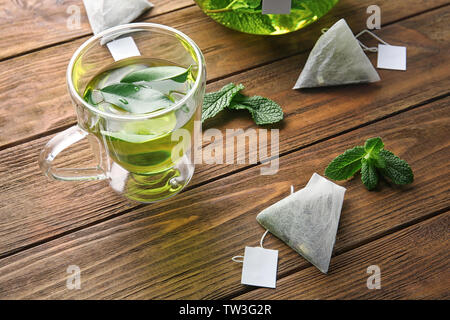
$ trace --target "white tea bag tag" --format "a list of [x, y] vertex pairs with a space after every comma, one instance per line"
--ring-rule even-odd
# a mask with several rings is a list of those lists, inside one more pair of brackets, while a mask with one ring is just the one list
[[242, 284], [262, 287], [275, 288], [276, 286], [277, 265], [278, 257], [278, 250], [272, 250], [259, 247], [245, 247], [245, 249], [243, 265], [241, 281]]
[[292, 0], [263, 0], [262, 5], [262, 14], [290, 14], [291, 10], [291, 8]]
[[107, 45], [108, 48], [115, 61], [118, 61], [127, 58], [135, 56], [139, 56], [141, 55], [137, 46], [133, 38], [131, 37], [122, 38], [108, 42]]
[[382, 69], [402, 70], [406, 70], [406, 47], [402, 46], [396, 46], [380, 44], [378, 46], [378, 55], [377, 68]]

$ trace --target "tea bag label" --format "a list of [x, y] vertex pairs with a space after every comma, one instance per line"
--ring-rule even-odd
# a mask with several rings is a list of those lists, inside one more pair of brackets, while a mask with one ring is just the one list
[[400, 46], [396, 46], [380, 44], [378, 46], [378, 57], [377, 68], [383, 69], [400, 70], [406, 70], [406, 47]]
[[245, 249], [243, 265], [241, 281], [242, 284], [262, 287], [275, 288], [276, 286], [277, 263], [278, 259], [278, 250], [272, 250], [259, 247], [245, 247]]
[[292, 0], [263, 0], [262, 5], [262, 14], [290, 14], [291, 10], [291, 4]]
[[115, 61], [118, 61], [127, 58], [135, 56], [139, 56], [141, 55], [137, 46], [132, 37], [126, 37], [122, 38], [108, 42], [107, 45], [108, 48]]

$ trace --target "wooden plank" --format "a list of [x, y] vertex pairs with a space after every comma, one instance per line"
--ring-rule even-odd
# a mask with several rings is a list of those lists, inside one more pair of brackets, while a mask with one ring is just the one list
[[[58, 43], [68, 41], [72, 39], [92, 34], [84, 6], [81, 0], [67, 0], [63, 1], [47, 0], [12, 0], [14, 1], [0, 0], [0, 28], [2, 31], [2, 36], [0, 40], [0, 60], [26, 52]], [[155, 7], [138, 18], [140, 21], [178, 9], [186, 7], [194, 4], [193, 0], [179, 0], [175, 1], [159, 0], [152, 1]], [[74, 26], [69, 20], [72, 15], [77, 12], [80, 14], [80, 26]]]
[[[48, 131], [63, 127], [75, 122], [75, 114], [66, 90], [65, 73], [67, 64], [73, 52], [86, 38], [74, 41], [5, 61], [0, 63], [0, 146], [9, 146], [31, 139]], [[365, 28], [366, 7], [373, 3], [369, 0], [342, 1], [325, 17], [303, 31], [278, 37], [265, 37], [248, 35], [230, 30], [214, 22], [200, 11], [196, 6], [154, 18], [150, 21], [172, 26], [181, 30], [193, 38], [204, 52], [208, 67], [208, 79], [215, 79], [285, 57], [307, 51], [319, 37], [321, 28], [329, 26], [340, 17], [345, 17], [355, 31]], [[413, 15], [441, 4], [446, 1], [428, 1], [416, 0], [407, 5], [399, 1], [385, 1], [380, 5], [383, 9], [383, 22], [387, 23]], [[422, 25], [410, 26], [414, 31], [413, 37], [407, 45], [435, 54], [448, 44], [438, 46], [430, 41], [436, 31], [425, 30], [427, 37], [421, 35]], [[289, 72], [290, 78], [287, 83], [282, 82], [282, 89], [290, 91], [289, 96], [293, 94], [290, 90], [294, 83], [306, 59], [304, 55], [290, 61], [285, 67]], [[396, 44], [406, 43], [403, 36], [387, 31], [392, 29], [387, 28], [380, 34]], [[276, 99], [281, 92], [278, 86], [278, 95], [270, 95], [264, 91], [267, 88], [258, 88], [257, 93]], [[264, 83], [266, 76], [258, 82], [256, 78], [254, 83], [244, 81], [250, 88]], [[272, 68], [270, 83], [274, 79], [284, 75]], [[416, 40], [416, 36], [433, 49], [428, 49]], [[419, 21], [428, 26], [434, 21]], [[22, 108], [17, 113], [17, 106]], [[433, 18], [439, 18], [437, 13]], [[423, 57], [423, 62], [429, 61]], [[449, 37], [444, 33], [443, 38]]]
[[[449, 264], [450, 254], [448, 248], [450, 244], [449, 232], [450, 228], [450, 212], [438, 216], [415, 225], [340, 255], [334, 259], [334, 267], [328, 275], [324, 275], [317, 271], [313, 266], [278, 280], [276, 290], [262, 289], [257, 289], [236, 298], [239, 299], [281, 299], [285, 300], [302, 299], [448, 299], [450, 292], [450, 273]], [[381, 272], [381, 288], [377, 290], [368, 290], [367, 285], [367, 279], [371, 274], [367, 274], [367, 268], [372, 265], [377, 265]]]
[[[412, 110], [290, 154], [281, 158], [279, 174], [272, 176], [261, 176], [257, 167], [188, 191], [169, 201], [147, 206], [113, 219], [78, 231], [18, 253], [0, 260], [0, 298], [219, 298], [235, 295], [246, 288], [240, 284], [241, 265], [232, 262], [231, 257], [242, 253], [245, 245], [256, 246], [264, 230], [254, 221], [257, 212], [288, 195], [291, 183], [297, 189], [303, 187], [314, 171], [322, 173], [327, 164], [339, 153], [373, 136], [382, 135], [387, 148], [409, 162], [415, 173], [415, 184], [404, 187], [394, 187], [383, 183], [377, 192], [369, 192], [363, 187], [358, 177], [343, 183], [347, 190], [334, 252], [343, 252], [374, 239], [449, 207], [449, 192], [447, 159], [450, 153], [448, 104], [450, 97]], [[273, 236], [267, 236], [265, 243], [266, 248], [278, 249], [280, 253], [279, 274], [283, 275], [309, 265], [306, 261]], [[71, 263], [81, 267], [82, 290], [66, 290], [66, 269]], [[28, 227], [23, 220], [21, 224], [9, 229], [11, 236], [19, 227], [31, 233], [40, 228], [49, 228], [43, 223]], [[86, 203], [95, 199], [87, 197], [77, 197], [78, 201]], [[331, 264], [331, 272], [338, 266], [333, 257]], [[81, 212], [69, 211], [74, 219]], [[43, 184], [39, 188], [45, 192], [47, 185]], [[11, 227], [3, 224], [1, 230]]]
[[[280, 151], [284, 152], [313, 143], [409, 107], [413, 105], [447, 92], [450, 83], [446, 73], [449, 58], [442, 46], [442, 42], [436, 34], [434, 22], [439, 25], [441, 20], [449, 16], [441, 10], [400, 23], [385, 29], [387, 37], [391, 32], [409, 44], [408, 72], [382, 71], [383, 82], [370, 86], [330, 88], [318, 90], [296, 91], [290, 89], [298, 71], [291, 69], [291, 65], [301, 65], [307, 55], [298, 56], [241, 74], [208, 87], [214, 89], [229, 81], [242, 82], [248, 86], [248, 92], [254, 94], [263, 92], [277, 101], [284, 107], [286, 117], [280, 131]], [[4, 205], [0, 209], [0, 224], [6, 227], [0, 228], [0, 253], [4, 254], [38, 241], [42, 241], [68, 231], [117, 214], [136, 205], [119, 198], [104, 182], [65, 183], [49, 181], [40, 173], [37, 163], [37, 156], [49, 137], [44, 137], [0, 152], [0, 188]], [[237, 165], [203, 165], [198, 167], [191, 186], [197, 185], [229, 173], [238, 167]], [[206, 125], [207, 127], [230, 128], [245, 128], [252, 127], [252, 122], [245, 113], [235, 114], [226, 113]], [[90, 150], [80, 145], [72, 157], [67, 156], [60, 159], [68, 165], [76, 165], [76, 159], [87, 162], [90, 158]], [[45, 186], [38, 194], [35, 189], [40, 186]], [[414, 27], [420, 27], [422, 32], [415, 31]], [[73, 201], [73, 199], [83, 199], [83, 201]], [[275, 77], [278, 81], [269, 81]]]

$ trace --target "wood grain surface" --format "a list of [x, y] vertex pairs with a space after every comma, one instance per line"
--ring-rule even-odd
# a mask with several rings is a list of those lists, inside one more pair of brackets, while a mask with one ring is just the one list
[[[261, 164], [228, 165], [199, 165], [188, 189], [171, 200], [149, 205], [130, 202], [116, 195], [105, 182], [70, 183], [50, 181], [38, 170], [37, 158], [45, 143], [58, 132], [75, 124], [75, 114], [66, 90], [65, 75], [67, 63], [75, 49], [91, 35], [81, 0], [54, 1], [22, 0], [0, 0], [0, 23], [3, 33], [0, 46], [0, 299], [32, 298], [85, 299], [123, 298], [128, 299], [212, 299], [223, 298], [250, 299], [448, 299], [450, 295], [448, 240], [450, 175], [448, 160], [450, 155], [449, 70], [450, 5], [444, 0], [377, 1], [382, 13], [382, 29], [375, 32], [388, 43], [408, 47], [407, 71], [377, 70], [383, 80], [374, 84], [303, 90], [291, 89], [322, 29], [344, 17], [355, 33], [365, 28], [369, 0], [342, 0], [322, 19], [301, 31], [277, 37], [252, 36], [230, 30], [212, 21], [190, 0], [165, 1], [152, 0], [156, 7], [138, 19], [172, 26], [188, 34], [205, 54], [208, 72], [208, 91], [215, 90], [230, 82], [244, 83], [247, 95], [265, 95], [281, 104], [286, 115], [283, 122], [272, 127], [280, 130], [280, 170], [275, 176], [260, 176]], [[245, 246], [256, 246], [264, 230], [255, 221], [258, 212], [287, 195], [292, 184], [297, 189], [304, 186], [314, 172], [321, 174], [335, 156], [373, 136], [381, 136], [387, 148], [409, 162], [415, 172], [415, 183], [404, 187], [393, 186], [384, 179], [376, 191], [368, 192], [358, 177], [339, 183], [347, 188], [336, 244], [328, 275], [324, 275], [282, 242], [271, 235], [266, 237], [265, 247], [279, 250], [277, 290], [259, 289], [239, 284], [242, 265], [231, 262], [231, 257], [242, 254]], [[257, 129], [247, 113], [224, 112], [204, 124], [204, 129]], [[87, 143], [83, 142], [58, 157], [57, 162], [68, 167], [93, 162]], [[382, 274], [382, 290], [367, 290], [367, 266], [379, 264]], [[82, 290], [66, 289], [67, 267], [72, 264], [81, 267]], [[69, 5], [80, 6], [82, 18], [79, 30], [66, 29]], [[375, 40], [364, 36], [364, 44], [375, 45]], [[375, 65], [376, 54], [367, 53]]]
[[[88, 37], [80, 39], [0, 62], [0, 87], [4, 88], [0, 93], [0, 148], [23, 142], [40, 136], [49, 131], [53, 132], [76, 122], [75, 113], [68, 95], [65, 80], [66, 67], [73, 53]], [[366, 7], [371, 4], [370, 0], [352, 0], [342, 2], [326, 16], [300, 33], [294, 33], [278, 37], [265, 37], [249, 35], [230, 30], [214, 22], [200, 11], [196, 6], [157, 17], [150, 21], [175, 27], [189, 35], [202, 49], [206, 59], [209, 81], [257, 67], [282, 58], [292, 56], [300, 52], [304, 52], [301, 58], [286, 64], [292, 74], [287, 85], [282, 89], [289, 90], [293, 86], [310, 49], [320, 35], [322, 27], [329, 27], [341, 17], [346, 17], [355, 32], [365, 27]], [[406, 5], [401, 1], [384, 1], [383, 23], [388, 24], [433, 8], [446, 1], [417, 1], [417, 5]], [[410, 26], [414, 31], [409, 35], [413, 37], [408, 44], [430, 50], [414, 40], [418, 37], [422, 40], [420, 25], [415, 24]], [[404, 37], [383, 30], [381, 35], [398, 44], [405, 42]], [[436, 13], [419, 23], [431, 24], [442, 14]], [[278, 97], [265, 93], [258, 87], [258, 93], [274, 99]], [[273, 66], [271, 75], [278, 74]], [[429, 63], [438, 60], [422, 59]], [[446, 13], [447, 19], [440, 19], [444, 23], [449, 20]], [[248, 87], [251, 83], [242, 80]], [[16, 111], [19, 104], [22, 112]], [[435, 51], [441, 49], [434, 44]], [[7, 116], [12, 114], [16, 115], [12, 118]], [[435, 27], [429, 32], [435, 32]], [[263, 84], [262, 80], [257, 84]]]
[[[447, 98], [418, 108], [326, 141], [282, 157], [280, 163], [280, 172], [274, 176], [261, 176], [257, 167], [185, 192], [171, 201], [143, 207], [127, 214], [61, 237], [0, 260], [0, 297], [35, 298], [186, 298], [192, 299], [229, 297], [248, 290], [240, 281], [241, 265], [231, 262], [231, 256], [242, 254], [245, 245], [256, 245], [264, 230], [255, 221], [256, 213], [287, 195], [291, 184], [297, 189], [303, 187], [313, 172], [322, 171], [330, 160], [340, 152], [382, 132], [386, 146], [408, 161], [415, 172], [415, 185], [398, 188], [384, 182], [377, 192], [368, 192], [361, 184], [359, 177], [343, 183], [347, 190], [336, 243], [335, 251], [339, 254], [417, 221], [449, 209], [448, 186], [446, 164], [440, 160], [450, 155], [450, 141], [446, 138], [450, 132]], [[269, 236], [264, 246], [280, 250], [279, 277], [310, 264], [280, 241]], [[84, 290], [66, 290], [66, 267], [71, 264], [79, 265], [82, 271]], [[331, 275], [336, 269], [333, 257], [330, 267]], [[415, 146], [421, 146], [419, 153], [415, 151]], [[24, 285], [19, 287], [13, 286], [17, 282]], [[446, 143], [436, 144], [432, 141], [441, 141]]]
[[[291, 65], [302, 65], [308, 54], [299, 55], [239, 74], [209, 85], [208, 90], [214, 90], [231, 81], [245, 83], [249, 94], [263, 94], [272, 98], [283, 106], [285, 118], [280, 127], [280, 152], [285, 153], [314, 143], [364, 124], [423, 103], [447, 93], [450, 86], [447, 69], [449, 58], [444, 49], [448, 49], [448, 33], [443, 39], [433, 31], [449, 13], [448, 9], [423, 14], [387, 27], [382, 31], [388, 34], [400, 34], [403, 39], [412, 43], [409, 48], [408, 72], [379, 71], [384, 81], [373, 85], [359, 86], [357, 92], [353, 86], [320, 89], [301, 91], [291, 89], [299, 71]], [[115, 215], [137, 205], [121, 199], [103, 182], [70, 183], [50, 181], [39, 172], [37, 160], [40, 151], [51, 136], [47, 136], [0, 151], [0, 172], [4, 173], [0, 178], [0, 187], [5, 198], [10, 199], [0, 209], [0, 223], [5, 225], [0, 230], [0, 255], [4, 254], [82, 226], [88, 225], [94, 221]], [[192, 182], [193, 186], [224, 176], [243, 167], [243, 165], [203, 165], [198, 167]], [[225, 113], [205, 124], [204, 128], [250, 128], [254, 127], [250, 118], [246, 113], [233, 114]], [[75, 149], [72, 156], [68, 155], [60, 160], [67, 166], [76, 166], [78, 160], [87, 162], [92, 158], [90, 149], [84, 143]], [[34, 192], [36, 186], [44, 186], [38, 194]], [[42, 123], [38, 116], [34, 116], [36, 123]], [[422, 28], [420, 33], [413, 28], [418, 26]], [[431, 60], [420, 58], [432, 55]], [[414, 39], [422, 40], [414, 46]], [[82, 198], [82, 202], [72, 200]], [[277, 82], [269, 81], [276, 77]], [[403, 81], [406, 75], [408, 82]]]

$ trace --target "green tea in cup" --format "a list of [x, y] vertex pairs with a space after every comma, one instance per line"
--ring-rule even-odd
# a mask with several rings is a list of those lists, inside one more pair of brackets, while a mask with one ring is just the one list
[[[111, 64], [94, 76], [87, 86], [83, 95], [84, 100], [104, 112], [120, 115], [150, 114], [171, 107], [183, 98], [192, 88], [194, 82], [191, 73], [191, 67], [185, 68], [165, 60], [139, 57], [132, 57]], [[114, 161], [128, 171], [137, 174], [149, 175], [161, 172], [171, 168], [175, 165], [173, 151], [178, 142], [172, 140], [171, 135], [174, 130], [181, 128], [193, 132], [195, 116], [186, 104], [177, 112], [185, 114], [178, 117], [186, 123], [177, 127], [177, 116], [174, 111], [169, 112], [160, 117], [147, 119], [141, 121], [112, 123], [109, 127], [96, 121], [88, 130], [105, 142], [110, 155]]]
[[[163, 25], [148, 23], [134, 23], [108, 29], [87, 40], [74, 54], [67, 69], [67, 80], [69, 92], [77, 114], [77, 124], [53, 137], [41, 152], [39, 163], [42, 171], [50, 178], [66, 181], [95, 180], [107, 180], [112, 189], [127, 198], [141, 202], [148, 203], [166, 199], [178, 193], [188, 184], [194, 173], [192, 154], [195, 121], [200, 121], [206, 82], [206, 72], [204, 58], [196, 44], [182, 32]], [[97, 164], [88, 168], [58, 168], [53, 162], [59, 153], [84, 138], [88, 138]], [[118, 58], [109, 47], [127, 39], [135, 48], [132, 54]], [[180, 131], [188, 134], [179, 135]]]

